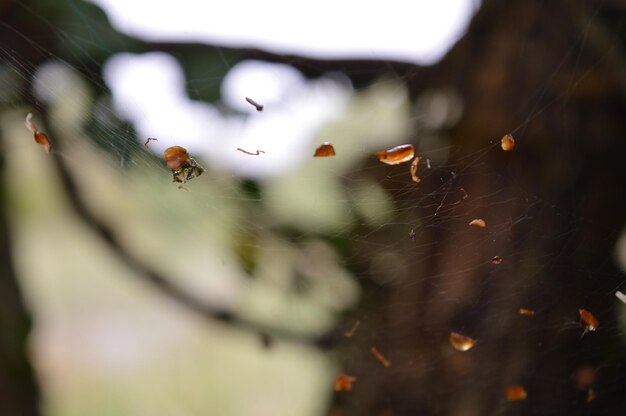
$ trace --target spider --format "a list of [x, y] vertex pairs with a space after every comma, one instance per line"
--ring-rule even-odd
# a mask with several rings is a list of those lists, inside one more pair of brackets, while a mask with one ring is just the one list
[[186, 149], [180, 146], [173, 146], [168, 148], [164, 151], [164, 155], [167, 165], [172, 172], [173, 178], [173, 182], [185, 183], [189, 180], [201, 175], [205, 171], [194, 159], [190, 157]]

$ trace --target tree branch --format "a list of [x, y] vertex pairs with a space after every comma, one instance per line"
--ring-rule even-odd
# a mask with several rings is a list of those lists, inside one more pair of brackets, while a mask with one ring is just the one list
[[41, 415], [40, 406], [40, 389], [29, 358], [27, 341], [32, 327], [31, 317], [19, 284], [19, 278], [15, 269], [12, 250], [12, 238], [7, 210], [7, 194], [5, 182], [6, 176], [5, 172], [6, 168], [3, 137], [0, 137], [0, 396], [2, 400], [2, 414], [9, 416], [37, 416]]
[[[174, 281], [131, 254], [123, 245], [113, 229], [94, 215], [81, 196], [81, 192], [72, 173], [58, 150], [62, 144], [56, 139], [53, 144], [52, 160], [55, 168], [59, 175], [61, 185], [72, 207], [80, 220], [100, 238], [119, 261], [135, 272], [135, 276], [181, 307], [209, 321], [217, 321], [228, 324], [243, 330], [261, 335], [265, 339], [270, 336], [298, 343], [311, 345], [324, 349], [332, 348], [339, 338], [339, 331], [334, 329], [325, 334], [315, 336], [305, 335], [252, 321], [238, 316], [231, 311], [210, 304], [205, 300], [177, 285]], [[52, 138], [57, 137], [48, 122], [46, 116], [42, 114], [42, 127]]]

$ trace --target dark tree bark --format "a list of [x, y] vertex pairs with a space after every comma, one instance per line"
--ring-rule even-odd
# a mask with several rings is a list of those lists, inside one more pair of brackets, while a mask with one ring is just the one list
[[[624, 213], [626, 166], [621, 160], [626, 149], [626, 97], [624, 83], [622, 41], [617, 24], [625, 17], [623, 8], [600, 7], [600, 3], [486, 0], [466, 35], [440, 63], [409, 80], [411, 91], [417, 94], [424, 86], [459, 90], [466, 107], [461, 121], [449, 131], [453, 150], [449, 165], [458, 171], [454, 179], [446, 172], [432, 174], [463, 188], [470, 196], [460, 204], [444, 206], [446, 224], [435, 216], [443, 195], [435, 193], [430, 204], [427, 195], [442, 189], [442, 180], [426, 181], [419, 192], [396, 193], [398, 205], [422, 207], [404, 219], [411, 223], [428, 220], [412, 250], [409, 243], [395, 244], [406, 263], [415, 266], [398, 278], [401, 283], [370, 291], [379, 295], [377, 300], [370, 295], [363, 311], [378, 315], [372, 324], [376, 337], [355, 338], [361, 352], [379, 344], [398, 366], [385, 371], [375, 362], [352, 366], [359, 379], [359, 388], [338, 400], [332, 414], [456, 415], [523, 414], [622, 414], [626, 404], [623, 392], [626, 376], [621, 369], [626, 361], [617, 319], [619, 305], [612, 294], [623, 278], [612, 259], [616, 240], [626, 220]], [[570, 378], [577, 367], [588, 364], [600, 369], [596, 391], [601, 391], [602, 399], [586, 404], [586, 392], [575, 389]], [[566, 322], [578, 320], [578, 307], [592, 310], [609, 329], [581, 337], [582, 329]], [[480, 341], [471, 353], [452, 354], [446, 340], [450, 331], [464, 330]], [[506, 385], [524, 384], [530, 399], [512, 406], [503, 399]], [[499, 228], [488, 229], [488, 239], [468, 230], [468, 220], [481, 216]], [[503, 153], [499, 146], [500, 137], [516, 128], [517, 147], [513, 153]], [[517, 315], [521, 306], [539, 311], [531, 323]], [[370, 257], [372, 242], [367, 240], [355, 250]], [[489, 261], [496, 254], [504, 257], [503, 265], [495, 267]], [[398, 235], [386, 234], [378, 242], [383, 247]], [[449, 201], [462, 201], [459, 193]]]
[[[8, 215], [8, 209], [5, 156], [5, 137], [0, 137], [0, 414], [10, 416], [36, 416], [40, 414], [40, 393], [39, 384], [29, 357], [28, 339], [31, 329], [31, 316], [21, 290], [12, 255], [13, 243]], [[32, 18], [23, 4], [9, 1], [0, 5], [0, 64], [6, 69], [14, 70], [18, 76], [18, 84], [7, 85], [6, 80], [3, 86], [4, 99], [16, 100], [22, 94], [27, 95], [31, 92], [26, 81], [30, 76], [28, 70], [34, 70], [40, 63], [49, 58], [48, 51], [55, 38], [51, 32], [52, 28]], [[0, 111], [5, 111], [11, 103], [3, 102]]]

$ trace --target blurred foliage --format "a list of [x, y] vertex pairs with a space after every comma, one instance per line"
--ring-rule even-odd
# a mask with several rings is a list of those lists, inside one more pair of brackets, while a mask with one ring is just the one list
[[[61, 20], [84, 19], [63, 26], [62, 37], [81, 41], [63, 42], [65, 65], [49, 61], [37, 69], [38, 88], [47, 95], [47, 115], [58, 134], [51, 141], [62, 148], [84, 197], [97, 215], [123, 235], [130, 252], [174, 278], [179, 284], [256, 321], [286, 327], [303, 334], [325, 331], [337, 324], [337, 318], [357, 301], [360, 292], [353, 276], [340, 264], [340, 256], [350, 253], [351, 205], [374, 226], [385, 220], [391, 208], [376, 183], [362, 183], [355, 194], [348, 193], [340, 178], [360, 163], [363, 147], [362, 134], [367, 131], [366, 147], [372, 151], [406, 132], [406, 107], [385, 104], [380, 95], [365, 89], [324, 134], [343, 136], [341, 161], [325, 161], [333, 168], [322, 170], [310, 160], [287, 176], [263, 183], [233, 177], [210, 169], [190, 185], [192, 193], [177, 190], [161, 160], [142, 145], [143, 138], [137, 138], [131, 126], [112, 112], [110, 95], [96, 68], [123, 46], [116, 34], [95, 44], [93, 36], [107, 38], [91, 6], [70, 6]], [[311, 349], [292, 347], [280, 342], [266, 353], [256, 337], [198, 323], [133, 282], [132, 272], [120, 267], [68, 211], [53, 168], [22, 124], [27, 107], [13, 106], [2, 119], [12, 143], [7, 178], [12, 185], [10, 205], [17, 237], [17, 263], [39, 326], [33, 336], [34, 355], [46, 394], [47, 413], [61, 416], [83, 414], [152, 414], [159, 409], [208, 414], [321, 414], [326, 409], [335, 371], [335, 360]], [[191, 99], [219, 100], [219, 81], [227, 69], [222, 52], [201, 56], [181, 46], [176, 54], [186, 68]], [[45, 80], [61, 80], [50, 90]], [[263, 397], [261, 408], [254, 404], [254, 396]], [[273, 391], [267, 380], [277, 380]], [[365, 116], [377, 108], [377, 117]], [[386, 83], [373, 87], [384, 91]], [[218, 396], [204, 393], [219, 390]]]
[[[13, 46], [2, 45], [5, 61], [0, 70], [1, 125], [6, 144], [8, 199], [20, 278], [37, 322], [32, 353], [46, 393], [46, 410], [50, 415], [179, 413], [249, 415], [322, 414], [331, 406], [332, 380], [346, 362], [362, 371], [351, 402], [335, 397], [335, 408], [354, 414], [391, 412], [390, 402], [409, 413], [448, 414], [463, 410], [501, 410], [501, 384], [518, 377], [537, 384], [531, 395], [554, 400], [569, 410], [578, 396], [568, 389], [571, 367], [584, 360], [604, 364], [605, 391], [615, 391], [622, 377], [624, 312], [602, 300], [622, 279], [606, 255], [623, 220], [620, 172], [623, 98], [612, 58], [597, 46], [592, 25], [583, 30], [556, 6], [514, 2], [516, 6], [491, 1], [474, 25], [477, 36], [464, 39], [438, 68], [378, 79], [378, 71], [360, 71], [376, 82], [356, 90], [343, 112], [317, 132], [320, 137], [342, 138], [335, 145], [340, 156], [323, 161], [308, 159], [287, 175], [264, 181], [242, 179], [211, 167], [184, 190], [177, 189], [159, 157], [145, 149], [130, 125], [112, 111], [110, 93], [100, 76], [103, 63], [117, 52], [167, 51], [184, 67], [189, 99], [216, 104], [225, 115], [232, 112], [220, 104], [220, 82], [230, 67], [249, 55], [226, 48], [140, 42], [113, 31], [100, 9], [86, 2], [11, 2], [9, 22], [22, 37], [9, 30]], [[23, 126], [24, 114], [44, 108], [67, 160], [91, 209], [120, 233], [130, 253], [161, 270], [186, 289], [251, 320], [306, 335], [327, 332], [358, 307], [369, 320], [367, 333], [334, 355], [276, 340], [268, 349], [258, 335], [196, 320], [139, 284], [70, 213], [52, 165]], [[433, 165], [429, 182], [415, 188], [402, 167], [371, 170], [374, 150], [412, 140]], [[433, 339], [453, 325], [479, 332], [481, 349], [474, 356], [449, 359], [449, 352]], [[594, 345], [553, 320], [586, 303], [603, 315]], [[467, 239], [465, 216], [492, 208], [489, 222], [508, 232], [506, 238]], [[529, 331], [511, 321], [510, 305], [530, 300], [546, 305], [539, 329]], [[506, 129], [519, 125], [517, 111], [523, 113], [520, 145], [512, 159], [488, 151]], [[385, 378], [368, 353], [373, 343], [382, 343], [386, 354], [410, 363]], [[44, 85], [55, 94], [45, 104], [32, 98], [31, 80], [36, 85], [48, 69], [57, 71], [69, 82]], [[445, 198], [459, 198], [462, 184], [476, 202], [468, 212], [453, 204], [440, 213]], [[508, 251], [499, 273], [485, 267], [493, 249]], [[299, 61], [311, 78], [328, 67]], [[581, 33], [589, 34], [590, 49], [576, 50]], [[576, 90], [578, 83], [593, 78], [607, 81]], [[581, 349], [562, 360], [563, 351], [577, 341]], [[606, 408], [618, 408], [620, 398], [611, 396]], [[544, 338], [550, 339], [550, 348], [537, 351]], [[473, 368], [486, 378], [464, 376]], [[606, 64], [599, 75], [589, 70]], [[381, 74], [393, 66], [379, 65]], [[424, 363], [413, 366], [414, 355]]]

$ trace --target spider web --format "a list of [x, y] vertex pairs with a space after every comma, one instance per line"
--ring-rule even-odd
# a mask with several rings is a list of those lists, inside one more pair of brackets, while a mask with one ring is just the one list
[[[619, 231], [533, 186], [526, 172], [511, 169], [513, 159], [523, 152], [533, 120], [549, 111], [562, 115], [563, 131], [575, 123], [566, 117], [569, 96], [548, 93], [560, 80], [564, 64], [583, 60], [588, 31], [573, 39], [541, 86], [515, 104], [519, 122], [509, 127], [517, 148], [504, 153], [499, 137], [484, 137], [478, 146], [459, 144], [450, 133], [467, 111], [462, 93], [451, 87], [428, 87], [413, 100], [406, 85], [424, 74], [420, 67], [402, 74], [392, 71], [369, 86], [356, 86], [338, 71], [309, 79], [289, 65], [240, 59], [232, 50], [215, 48], [212, 56], [199, 58], [183, 50], [116, 54], [112, 51], [137, 49], [132, 39], [122, 37], [100, 46], [101, 21], [74, 6], [67, 9], [90, 23], [86, 32], [56, 25], [40, 11], [30, 10], [34, 19], [69, 45], [60, 53], [18, 31], [47, 61], [36, 66], [9, 46], [2, 46], [3, 124], [19, 267], [36, 322], [32, 353], [47, 393], [50, 414], [92, 414], [97, 408], [126, 414], [183, 413], [258, 414], [325, 414], [332, 401], [374, 415], [357, 389], [373, 389], [380, 377], [396, 388], [385, 392], [391, 404], [419, 394], [396, 387], [453, 365], [462, 368], [460, 380], [437, 381], [442, 387], [433, 402], [453, 398], [469, 407], [482, 388], [499, 389], [498, 415], [516, 411], [500, 392], [505, 385], [525, 385], [529, 393], [523, 407], [529, 415], [560, 411], [559, 405], [543, 401], [549, 393], [532, 386], [556, 385], [554, 392], [580, 389], [579, 405], [616, 412], [617, 388], [583, 378], [618, 372], [622, 364], [609, 350], [623, 344], [622, 304], [613, 296], [624, 277], [612, 267], [612, 252], [594, 268], [571, 257], [597, 256], [597, 248], [617, 239]], [[68, 166], [89, 208], [119, 233], [126, 250], [209, 302], [257, 322], [307, 336], [338, 328], [345, 333], [335, 354], [275, 339], [277, 346], [266, 352], [256, 338], [222, 326], [198, 321], [133, 280], [133, 271], [125, 269], [69, 211], [50, 162], [22, 123], [30, 111], [41, 129], [50, 125], [52, 146]], [[178, 188], [161, 157], [164, 149], [183, 145], [206, 171]], [[406, 142], [417, 146], [419, 184], [411, 180], [408, 163], [391, 166], [378, 162], [375, 153]], [[602, 343], [593, 341], [596, 333], [583, 334], [577, 309], [610, 302], [599, 318]], [[472, 350], [461, 354], [447, 343], [451, 331], [479, 340]], [[567, 94], [575, 91], [604, 61], [605, 55], [568, 81]], [[343, 372], [357, 377], [353, 392], [332, 393], [335, 377]], [[43, 124], [40, 112], [16, 99], [31, 94], [47, 109], [48, 124]], [[556, 375], [542, 366], [557, 354], [572, 370]], [[338, 154], [331, 158], [312, 158], [316, 146], [330, 141]], [[573, 276], [570, 287], [550, 282], [550, 274], [565, 271]], [[542, 228], [547, 220], [567, 224], [566, 231], [553, 235]], [[602, 241], [581, 239], [581, 230], [601, 228]], [[518, 334], [507, 344], [497, 336], [508, 325]], [[369, 348], [374, 346], [392, 365], [383, 368]], [[261, 113], [244, 100], [247, 95], [265, 106]], [[487, 221], [485, 229], [468, 225], [477, 217]], [[518, 308], [533, 309], [535, 317], [518, 316]], [[25, 76], [33, 77], [33, 91], [25, 91]], [[487, 363], [500, 360], [503, 377]], [[591, 390], [599, 398], [586, 404]], [[561, 351], [564, 338], [573, 346]], [[294, 67], [304, 63], [292, 57]]]

